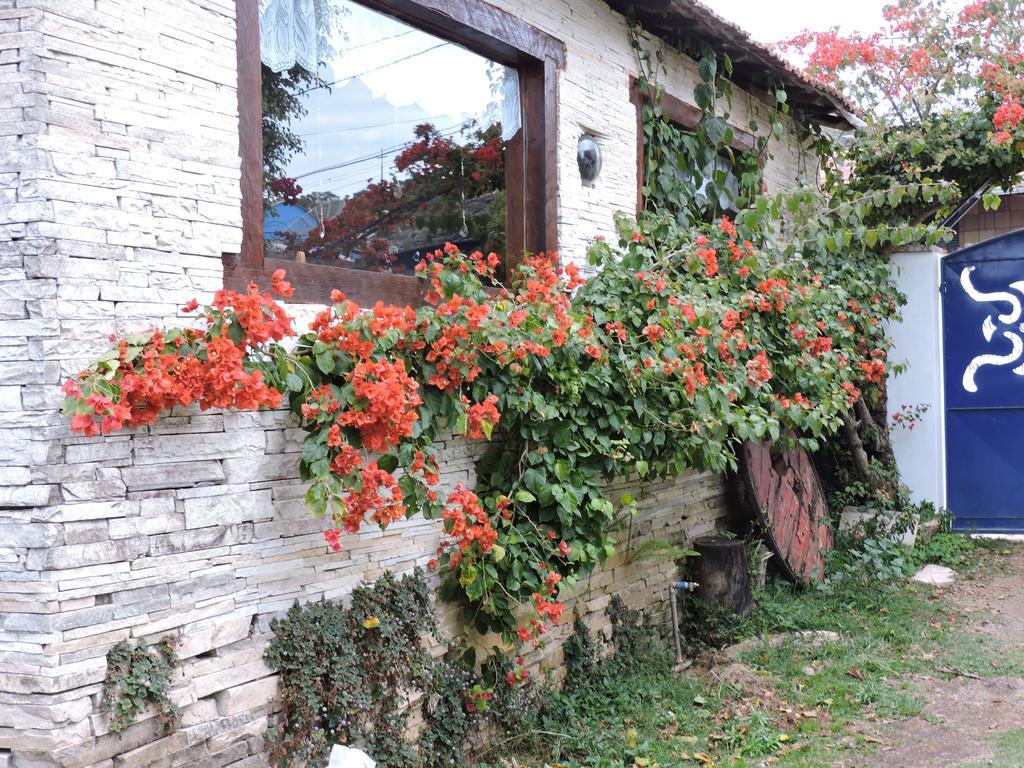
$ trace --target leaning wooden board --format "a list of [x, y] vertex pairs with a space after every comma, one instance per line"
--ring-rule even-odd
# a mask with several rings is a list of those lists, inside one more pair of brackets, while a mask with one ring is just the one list
[[827, 506], [819, 478], [809, 455], [800, 445], [787, 446], [781, 443], [774, 445], [770, 442], [754, 443], [747, 441], [741, 451], [740, 474], [745, 499], [762, 525], [770, 546], [778, 557], [778, 561], [789, 577], [804, 584], [825, 579], [824, 553], [832, 548], [832, 532], [828, 521]]

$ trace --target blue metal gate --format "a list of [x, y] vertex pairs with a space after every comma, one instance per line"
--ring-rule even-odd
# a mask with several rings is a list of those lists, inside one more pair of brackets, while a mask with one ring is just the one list
[[952, 253], [943, 260], [942, 277], [947, 500], [957, 530], [997, 533], [1024, 533], [1024, 229]]

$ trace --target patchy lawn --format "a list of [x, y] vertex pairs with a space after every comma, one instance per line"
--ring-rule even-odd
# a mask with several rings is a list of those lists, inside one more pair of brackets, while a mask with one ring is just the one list
[[795, 592], [783, 583], [773, 583], [760, 595], [754, 616], [737, 629], [746, 639], [727, 653], [703, 654], [692, 672], [673, 674], [670, 652], [654, 644], [627, 668], [604, 665], [575, 693], [554, 694], [529, 735], [498, 742], [488, 760], [506, 765], [615, 766], [801, 767], [970, 768], [1024, 765], [1024, 622], [1024, 548], [1002, 544], [976, 547], [949, 533], [932, 545], [931, 558], [956, 564], [962, 575], [954, 588], [938, 589], [900, 581], [888, 587], [849, 584], [832, 590]]

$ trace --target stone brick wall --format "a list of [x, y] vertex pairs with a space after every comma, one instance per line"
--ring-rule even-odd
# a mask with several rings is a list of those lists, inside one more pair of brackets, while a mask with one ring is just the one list
[[[106, 335], [174, 322], [188, 297], [208, 298], [221, 282], [220, 253], [238, 251], [240, 234], [233, 0], [93, 0], [89, 3], [0, 0], [0, 767], [265, 766], [264, 733], [277, 684], [262, 661], [270, 620], [298, 599], [343, 598], [357, 582], [426, 562], [436, 548], [438, 525], [416, 519], [346, 540], [341, 555], [329, 553], [302, 502], [296, 466], [301, 436], [283, 413], [176, 413], [134, 433], [89, 440], [71, 435], [60, 413], [60, 382], [106, 348]], [[566, 66], [559, 81], [559, 232], [564, 254], [577, 260], [593, 235], [612, 236], [611, 212], [635, 207], [635, 111], [628, 99], [628, 79], [635, 69], [623, 19], [599, 2], [500, 0], [498, 4], [566, 42]], [[97, 709], [107, 650], [125, 637], [157, 638], [180, 633], [184, 663], [176, 678], [172, 697], [183, 709], [182, 729], [161, 739], [152, 716], [115, 736]], [[722, 478], [688, 475], [640, 489], [639, 534], [678, 541], [712, 529], [727, 507]], [[660, 606], [671, 563], [616, 561], [593, 576], [580, 593], [596, 627], [612, 591], [637, 607]], [[599, 137], [605, 168], [595, 187], [582, 187], [575, 167], [575, 144], [583, 130]], [[778, 145], [766, 171], [770, 188], [787, 185], [799, 174], [801, 155], [791, 134]], [[478, 446], [455, 440], [444, 445], [444, 482], [470, 482]], [[669, 56], [668, 90], [685, 99], [695, 79], [693, 62]], [[770, 114], [763, 104], [737, 92], [733, 120], [739, 127]], [[556, 641], [545, 664], [559, 661]]]

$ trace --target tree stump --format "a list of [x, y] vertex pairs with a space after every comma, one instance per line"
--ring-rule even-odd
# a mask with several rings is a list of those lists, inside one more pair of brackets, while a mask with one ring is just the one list
[[694, 542], [694, 548], [701, 556], [696, 560], [699, 585], [696, 595], [709, 605], [725, 607], [743, 617], [748, 617], [754, 605], [745, 543], [741, 540], [729, 539], [717, 536], [697, 538]]

